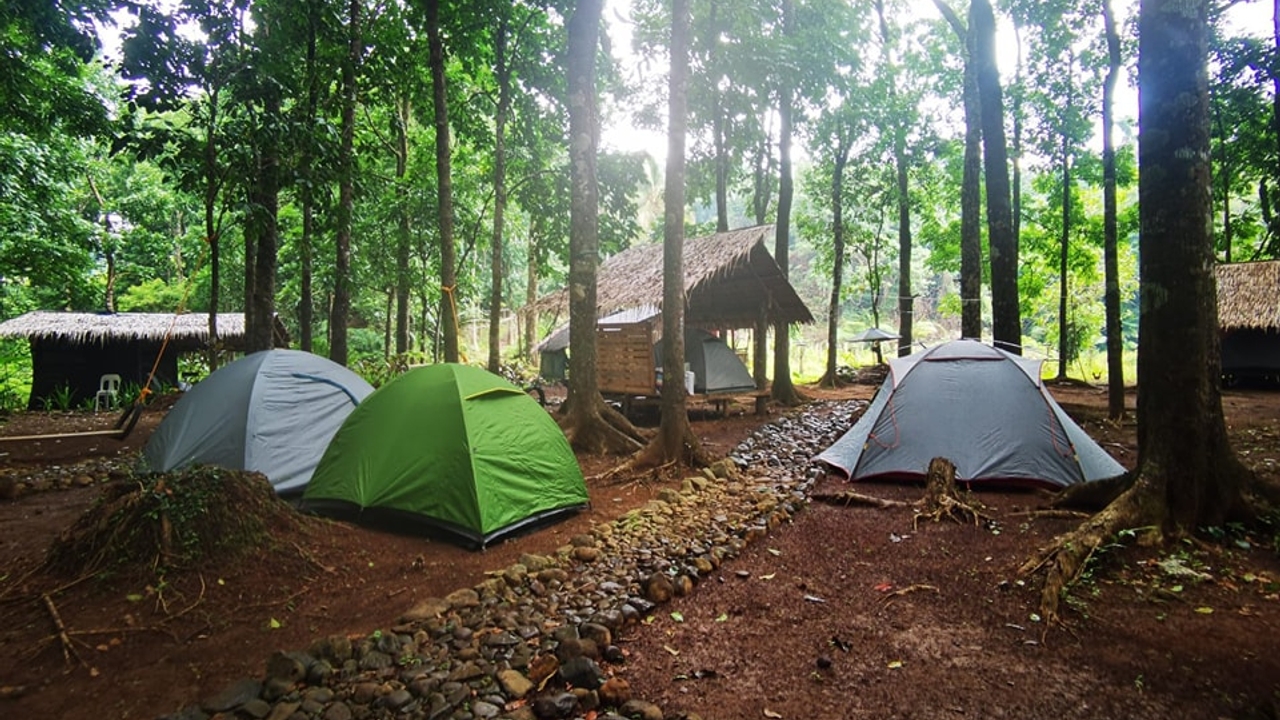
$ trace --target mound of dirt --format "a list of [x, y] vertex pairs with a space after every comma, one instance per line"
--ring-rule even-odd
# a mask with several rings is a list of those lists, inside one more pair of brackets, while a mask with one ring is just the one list
[[105, 487], [100, 498], [74, 524], [59, 535], [48, 551], [45, 564], [53, 571], [76, 578], [107, 568], [127, 574], [134, 570], [162, 572], [191, 567], [198, 562], [215, 562], [232, 559], [269, 543], [273, 531], [289, 531], [305, 520], [277, 496], [266, 477], [259, 473], [227, 470], [209, 466], [200, 466], [175, 473], [152, 474], [133, 479], [116, 481]]

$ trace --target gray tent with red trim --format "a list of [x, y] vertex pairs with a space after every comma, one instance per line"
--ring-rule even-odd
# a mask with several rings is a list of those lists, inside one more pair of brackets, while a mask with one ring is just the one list
[[889, 360], [890, 372], [866, 412], [845, 435], [816, 458], [850, 480], [881, 478], [924, 478], [931, 458], [946, 457], [957, 467], [957, 481], [1040, 486], [1054, 489], [1120, 475], [1125, 469], [1094, 441], [1059, 406], [1040, 379], [1041, 361], [1024, 358], [973, 340], [955, 340], [906, 357]]

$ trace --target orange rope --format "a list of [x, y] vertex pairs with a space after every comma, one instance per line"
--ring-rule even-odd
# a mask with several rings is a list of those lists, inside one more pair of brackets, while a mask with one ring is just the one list
[[193, 284], [194, 277], [198, 272], [207, 256], [210, 243], [209, 239], [205, 237], [205, 244], [198, 262], [188, 278], [178, 305], [163, 340], [146, 382], [139, 392], [138, 404], [145, 405], [148, 397], [152, 392], [151, 387], [179, 316], [184, 312]]
[[[448, 286], [442, 285], [441, 288], [442, 293], [448, 298], [452, 317], [454, 325], [455, 339], [455, 343], [460, 331], [460, 325], [455, 296], [454, 292], [457, 284]], [[459, 346], [459, 358], [462, 362], [466, 362], [465, 356]]]

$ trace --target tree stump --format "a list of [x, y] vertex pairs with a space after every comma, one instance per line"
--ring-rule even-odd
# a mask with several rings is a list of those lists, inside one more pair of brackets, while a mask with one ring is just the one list
[[971, 497], [962, 498], [955, 481], [956, 467], [947, 458], [936, 457], [931, 460], [927, 471], [925, 495], [921, 502], [924, 507], [914, 515], [913, 526], [918, 527], [918, 521], [922, 518], [927, 518], [937, 522], [945, 517], [958, 522], [967, 522], [971, 520], [976, 526], [982, 519], [991, 519], [981, 512], [981, 504]]

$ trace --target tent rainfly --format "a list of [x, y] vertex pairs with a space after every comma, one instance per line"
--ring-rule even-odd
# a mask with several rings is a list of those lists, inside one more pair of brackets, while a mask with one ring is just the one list
[[972, 340], [955, 340], [909, 356], [889, 360], [890, 372], [870, 406], [849, 431], [815, 459], [853, 480], [880, 478], [924, 479], [931, 458], [942, 456], [955, 463], [957, 480], [970, 483], [992, 483], [1035, 486], [1058, 489], [1077, 483], [1119, 476], [1125, 469], [1096, 444], [1058, 405], [1040, 379], [1041, 361], [1023, 358]]
[[582, 508], [589, 502], [583, 475], [564, 435], [547, 412], [518, 387], [482, 369], [458, 364], [441, 364], [415, 368], [379, 388], [349, 415], [330, 443], [304, 493], [301, 506], [304, 510], [383, 526], [442, 532], [473, 547], [482, 547], [503, 536]]
[[305, 488], [323, 451], [349, 413], [374, 389], [358, 375], [338, 364], [309, 352], [282, 349], [254, 353], [220, 368], [183, 395], [152, 434], [143, 450], [142, 469], [162, 473], [194, 464], [207, 464], [233, 469], [259, 471], [267, 477], [279, 495], [297, 495]]

